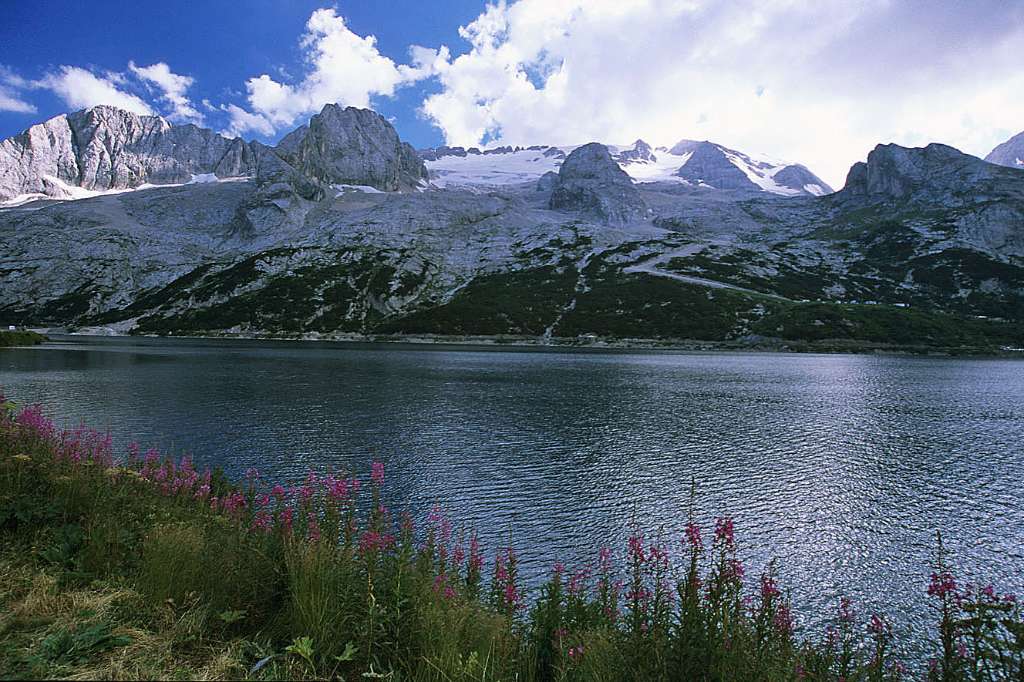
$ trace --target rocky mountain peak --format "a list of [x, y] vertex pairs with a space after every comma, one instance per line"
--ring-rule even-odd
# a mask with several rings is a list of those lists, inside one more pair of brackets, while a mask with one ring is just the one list
[[869, 153], [866, 162], [858, 162], [851, 167], [844, 188], [840, 193], [843, 198], [868, 197], [887, 199], [920, 199], [935, 201], [968, 191], [980, 198], [985, 185], [1008, 171], [946, 145], [933, 143], [921, 148], [908, 148], [893, 144], [881, 144]]
[[691, 153], [689, 159], [675, 174], [693, 184], [728, 190], [751, 190], [756, 191], [760, 189], [743, 171], [732, 162], [721, 147], [708, 141], [704, 141], [691, 144], [685, 147], [685, 151], [677, 152], [681, 147], [682, 142], [673, 147], [672, 153]]
[[1001, 165], [1024, 170], [1024, 132], [1021, 132], [1005, 142], [998, 145], [983, 159], [988, 162]]
[[395, 191], [414, 188], [427, 178], [426, 168], [412, 147], [402, 142], [392, 125], [381, 115], [371, 110], [328, 104], [305, 125], [285, 137], [276, 148], [277, 153], [297, 170], [323, 185], [345, 184], [366, 185], [384, 191]]
[[623, 150], [618, 155], [616, 160], [620, 163], [632, 163], [636, 162], [653, 163], [657, 161], [657, 157], [654, 154], [651, 146], [641, 139], [637, 139], [631, 149]]
[[589, 143], [575, 149], [566, 158], [562, 164], [553, 188], [549, 204], [552, 209], [576, 211], [589, 215], [609, 224], [620, 224], [632, 222], [643, 218], [645, 211], [644, 203], [628, 174], [619, 167], [604, 144]]

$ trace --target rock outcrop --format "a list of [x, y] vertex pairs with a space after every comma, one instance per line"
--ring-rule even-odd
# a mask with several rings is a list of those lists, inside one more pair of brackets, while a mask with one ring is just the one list
[[1022, 132], [997, 146], [986, 156], [984, 160], [992, 163], [1019, 169], [1024, 170], [1024, 132]]
[[639, 193], [628, 174], [620, 168], [612, 158], [606, 146], [598, 143], [590, 143], [573, 150], [562, 164], [550, 198], [549, 204], [552, 209], [578, 212], [608, 224], [623, 224], [637, 221], [644, 217], [645, 205]]
[[191, 125], [172, 126], [160, 117], [142, 116], [108, 106], [97, 107], [59, 116], [31, 127], [21, 134], [0, 142], [0, 201], [19, 195], [37, 193], [62, 198], [70, 195], [75, 187], [98, 191], [133, 188], [143, 184], [171, 184], [188, 182], [194, 175], [215, 174], [219, 177], [251, 175], [253, 168], [253, 154], [248, 145], [240, 139], [228, 139], [210, 130]]
[[657, 159], [650, 145], [641, 139], [638, 138], [631, 149], [623, 150], [617, 155], [616, 160], [620, 163], [632, 163], [639, 162], [654, 163]]
[[876, 200], [927, 202], [942, 205], [983, 202], [989, 200], [993, 193], [1000, 194], [1009, 188], [1015, 190], [1021, 186], [1020, 178], [1014, 171], [986, 162], [943, 144], [933, 143], [921, 148], [908, 148], [893, 144], [878, 145], [869, 154], [866, 162], [858, 162], [851, 167], [844, 188], [836, 196], [844, 200], [868, 198]]
[[671, 152], [675, 154], [691, 153], [690, 159], [675, 173], [692, 184], [706, 186], [718, 189], [759, 191], [760, 187], [749, 179], [747, 175], [729, 160], [722, 148], [708, 141], [703, 141], [686, 146], [676, 145]]
[[396, 131], [384, 117], [370, 110], [328, 104], [304, 126], [297, 129], [282, 139], [275, 151], [296, 170], [325, 187], [338, 184], [365, 185], [383, 191], [396, 191], [415, 188], [427, 178], [426, 168], [414, 149], [400, 140]]
[[298, 195], [308, 198], [324, 197], [331, 184], [367, 185], [386, 192], [413, 188], [426, 178], [426, 169], [413, 148], [402, 142], [388, 121], [373, 111], [328, 105], [307, 124], [287, 135], [276, 147], [227, 138], [211, 130], [191, 125], [172, 126], [160, 117], [143, 116], [108, 106], [99, 106], [50, 119], [0, 143], [0, 202], [21, 195], [40, 194], [59, 199], [74, 197], [77, 190], [101, 191], [136, 188], [144, 184], [164, 185], [189, 182], [194, 176], [211, 174], [219, 177], [255, 177], [263, 184], [291, 183]]

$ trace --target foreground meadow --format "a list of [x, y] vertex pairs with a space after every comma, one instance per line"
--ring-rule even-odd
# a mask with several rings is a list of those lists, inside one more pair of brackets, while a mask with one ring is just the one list
[[920, 635], [932, 642], [932, 659], [912, 672], [893, 653], [900, 649], [883, 614], [860, 614], [847, 599], [837, 603], [833, 626], [821, 633], [795, 633], [790, 603], [770, 564], [760, 575], [749, 575], [737, 556], [734, 526], [725, 516], [703, 529], [684, 513], [680, 537], [650, 536], [636, 526], [624, 548], [596, 547], [592, 566], [552, 566], [547, 583], [530, 593], [520, 584], [513, 541], [485, 555], [474, 534], [435, 508], [424, 528], [381, 504], [386, 471], [377, 463], [365, 479], [342, 472], [310, 472], [304, 480], [288, 486], [265, 481], [253, 470], [240, 482], [132, 443], [122, 455], [114, 452], [110, 436], [85, 427], [60, 431], [37, 406], [17, 406], [0, 396], [0, 678], [66, 678], [502, 680], [887, 680], [924, 676], [936, 680], [1024, 679], [1024, 613], [1015, 596], [959, 582], [938, 546], [934, 572], [921, 581], [935, 607], [934, 630]]

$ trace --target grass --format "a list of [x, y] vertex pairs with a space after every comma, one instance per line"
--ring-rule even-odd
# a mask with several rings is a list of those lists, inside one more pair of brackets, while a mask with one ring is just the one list
[[[486, 560], [474, 534], [435, 509], [422, 529], [380, 504], [386, 471], [376, 462], [367, 479], [338, 472], [312, 472], [292, 486], [272, 485], [252, 470], [240, 482], [133, 445], [116, 457], [109, 436], [84, 427], [61, 431], [34, 406], [18, 407], [0, 398], [0, 678], [153, 679], [620, 680], [894, 680], [906, 676], [890, 626], [880, 613], [861, 620], [843, 599], [827, 632], [796, 634], [788, 596], [777, 582], [774, 563], [755, 578], [738, 559], [732, 520], [723, 517], [703, 530], [687, 515], [680, 535], [670, 539], [633, 526], [626, 548], [598, 547], [592, 566], [552, 566], [547, 582], [530, 593], [518, 577], [519, 556], [510, 542]], [[958, 583], [940, 549], [928, 590], [935, 606], [933, 646], [930, 680], [1020, 679], [1024, 672], [1024, 614], [1014, 597]]]

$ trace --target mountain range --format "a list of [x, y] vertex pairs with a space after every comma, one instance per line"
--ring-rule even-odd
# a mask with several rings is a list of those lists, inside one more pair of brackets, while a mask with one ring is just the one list
[[989, 349], [1024, 344], [1024, 169], [1016, 163], [1022, 135], [993, 150], [987, 162], [938, 143], [915, 149], [881, 144], [851, 170], [837, 193], [805, 167], [744, 153], [710, 141], [683, 140], [672, 146], [606, 145], [412, 149], [382, 116], [367, 110], [329, 105], [273, 147], [103, 106], [58, 116], [0, 144], [0, 323], [152, 334], [297, 336], [325, 338], [495, 336], [554, 343], [634, 339], [735, 344]]

